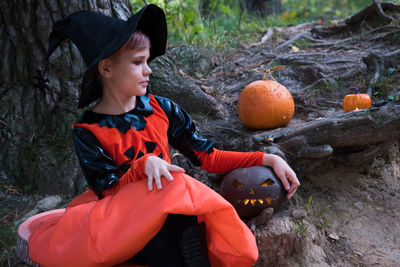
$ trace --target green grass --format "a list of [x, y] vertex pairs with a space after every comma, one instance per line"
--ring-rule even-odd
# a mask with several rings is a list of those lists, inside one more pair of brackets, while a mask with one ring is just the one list
[[325, 230], [327, 229], [332, 221], [332, 218], [328, 218], [326, 214], [327, 210], [329, 209], [330, 205], [324, 206], [325, 207], [320, 207], [319, 203], [312, 203], [312, 196], [310, 196], [307, 202], [306, 206], [306, 210], [308, 217], [313, 224], [320, 229]]
[[319, 203], [314, 201], [313, 203], [312, 199], [312, 195], [308, 199], [306, 205], [305, 203], [305, 208], [307, 216], [303, 219], [294, 218], [295, 225], [294, 229], [296, 233], [301, 234], [303, 234], [307, 232], [307, 224], [302, 220], [308, 220], [306, 221], [312, 224], [319, 229], [326, 231], [331, 223], [332, 223], [333, 219], [327, 216], [326, 212], [327, 212], [330, 206], [331, 205], [323, 206], [325, 207], [320, 207]]
[[[227, 47], [234, 47], [240, 43], [244, 42], [249, 43], [256, 42], [269, 27], [293, 25], [309, 21], [315, 21], [316, 19], [309, 16], [305, 17], [298, 12], [286, 12], [279, 14], [263, 17], [245, 12], [240, 7], [238, 3], [229, 3], [229, 1], [217, 0], [213, 0], [209, 1], [209, 12], [201, 12], [198, 0], [189, 0], [187, 1], [179, 0], [173, 1], [149, 1], [147, 2], [157, 4], [165, 10], [168, 27], [168, 43], [175, 45], [192, 45], [218, 48]], [[143, 5], [143, 1], [135, 0], [130, 0], [134, 13]]]
[[294, 218], [295, 224], [296, 222], [294, 229], [297, 234], [306, 234], [308, 229], [307, 228], [306, 224], [303, 221], [296, 218]]
[[[148, 0], [147, 2], [159, 5], [165, 11], [168, 25], [168, 43], [176, 45], [183, 45], [187, 44], [191, 45], [211, 47], [217, 47], [235, 46], [242, 42], [252, 43], [257, 41], [260, 37], [269, 27], [295, 25], [301, 23], [313, 21], [328, 21], [347, 17], [355, 13], [369, 5], [373, 1], [357, 0], [335, 0], [328, 2], [321, 0], [281, 0], [283, 12], [263, 17], [248, 12], [240, 5], [240, 1], [214, 0]], [[137, 12], [140, 8], [144, 6], [145, 1], [141, 0], [130, 0], [133, 12]]]
[[[176, 45], [189, 44], [197, 46], [202, 46], [220, 48], [227, 46], [234, 47], [241, 43], [252, 43], [258, 41], [262, 35], [269, 27], [278, 26], [286, 26], [293, 23], [283, 20], [283, 16], [275, 16], [264, 19], [257, 17], [249, 17], [243, 14], [244, 18], [239, 22], [237, 18], [228, 18], [224, 20], [214, 19], [202, 20], [197, 26], [189, 27], [179, 27], [169, 28], [169, 42]], [[171, 24], [175, 25], [179, 25], [179, 21], [176, 20]]]

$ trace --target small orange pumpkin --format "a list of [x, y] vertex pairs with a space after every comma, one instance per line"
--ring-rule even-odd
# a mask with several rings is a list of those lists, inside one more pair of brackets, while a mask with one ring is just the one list
[[358, 110], [363, 109], [367, 109], [371, 107], [371, 99], [369, 95], [367, 94], [347, 94], [343, 100], [343, 108], [345, 112], [349, 112], [358, 109]]
[[258, 129], [268, 129], [286, 125], [293, 117], [295, 108], [293, 98], [289, 91], [282, 85], [277, 82], [270, 80], [259, 80], [251, 83], [245, 87], [239, 97], [237, 110], [240, 119], [247, 127]]

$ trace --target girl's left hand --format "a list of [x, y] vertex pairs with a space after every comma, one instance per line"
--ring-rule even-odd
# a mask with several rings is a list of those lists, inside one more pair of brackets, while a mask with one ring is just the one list
[[280, 157], [276, 155], [272, 154], [265, 154], [263, 160], [263, 165], [272, 167], [274, 171], [279, 178], [281, 180], [284, 187], [287, 191], [288, 192], [287, 197], [289, 200], [293, 195], [297, 189], [300, 185], [300, 183], [295, 173], [289, 165]]
[[184, 169], [178, 166], [169, 163], [155, 156], [149, 156], [147, 159], [145, 166], [145, 174], [147, 175], [148, 179], [148, 190], [151, 191], [153, 190], [153, 182], [155, 182], [158, 190], [162, 189], [161, 177], [165, 177], [166, 179], [170, 181], [174, 180], [174, 179], [170, 172], [184, 172]]

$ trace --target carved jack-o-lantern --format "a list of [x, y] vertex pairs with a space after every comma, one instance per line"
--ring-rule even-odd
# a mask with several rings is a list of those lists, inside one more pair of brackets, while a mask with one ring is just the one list
[[268, 207], [273, 207], [275, 210], [280, 208], [286, 199], [286, 192], [280, 180], [271, 168], [262, 166], [255, 166], [253, 167], [236, 169], [227, 174], [227, 175], [223, 180], [220, 189], [221, 195], [234, 206], [240, 217], [247, 218], [256, 216], [264, 209]]

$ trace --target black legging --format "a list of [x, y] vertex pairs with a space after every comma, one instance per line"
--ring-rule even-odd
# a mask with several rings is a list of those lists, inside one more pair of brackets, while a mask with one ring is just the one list
[[135, 255], [131, 260], [138, 264], [148, 265], [150, 267], [184, 267], [185, 265], [183, 261], [180, 249], [179, 241], [185, 229], [192, 225], [197, 224], [197, 217], [193, 216], [176, 214], [169, 214], [161, 230], [149, 241], [144, 248]]

